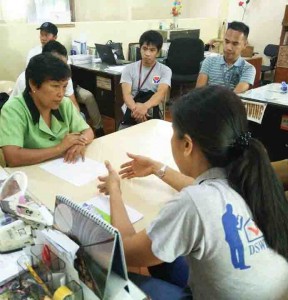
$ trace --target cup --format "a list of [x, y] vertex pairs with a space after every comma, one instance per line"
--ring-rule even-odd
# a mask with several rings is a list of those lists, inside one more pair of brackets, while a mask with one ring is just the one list
[[44, 265], [39, 262], [38, 258], [32, 255], [21, 255], [17, 261], [19, 269], [19, 281], [20, 289], [23, 290], [23, 293], [31, 295], [35, 299], [43, 299], [43, 297], [47, 295], [47, 296], [51, 297], [53, 288], [52, 283], [52, 276], [50, 271]]

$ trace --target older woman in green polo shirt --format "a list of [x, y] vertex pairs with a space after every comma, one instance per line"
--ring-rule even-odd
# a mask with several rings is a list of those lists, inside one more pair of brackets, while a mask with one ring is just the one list
[[93, 140], [94, 136], [93, 131], [80, 115], [69, 98], [64, 97], [65, 90], [69, 79], [71, 76], [71, 72], [67, 64], [62, 61], [58, 58], [49, 53], [37, 55], [30, 60], [25, 73], [26, 79], [26, 88], [23, 94], [17, 96], [9, 100], [2, 108], [0, 118], [0, 147], [2, 147], [6, 162], [10, 167], [40, 163], [46, 160], [63, 156], [65, 161], [70, 162], [74, 162], [80, 157], [84, 158], [85, 146]]

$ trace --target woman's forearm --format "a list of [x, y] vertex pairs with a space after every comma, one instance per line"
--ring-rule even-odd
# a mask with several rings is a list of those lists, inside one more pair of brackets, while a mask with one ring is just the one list
[[[164, 176], [161, 179], [166, 183], [176, 190], [180, 192], [183, 188], [193, 184], [194, 180], [194, 178], [185, 175], [167, 166]], [[158, 171], [163, 167], [163, 163], [157, 162], [155, 160], [155, 162], [152, 169], [153, 174], [157, 176]]]
[[121, 234], [123, 238], [131, 236], [135, 234], [135, 230], [130, 220], [128, 215], [123, 201], [122, 198], [120, 187], [116, 187], [110, 190], [110, 198], [111, 220], [111, 224], [118, 229]]
[[2, 147], [4, 155], [6, 162], [9, 167], [16, 167], [20, 166], [36, 164], [45, 161], [49, 159], [54, 158], [61, 156], [64, 152], [60, 144], [55, 146], [47, 148], [41, 149], [32, 149], [22, 148], [15, 146], [6, 146]]

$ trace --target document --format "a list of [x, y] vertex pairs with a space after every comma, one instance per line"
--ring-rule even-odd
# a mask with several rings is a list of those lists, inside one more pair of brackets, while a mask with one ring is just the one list
[[60, 158], [43, 164], [40, 167], [46, 171], [72, 184], [76, 186], [81, 186], [86, 184], [94, 180], [99, 176], [104, 176], [108, 174], [107, 170], [104, 164], [90, 159], [85, 157], [85, 161], [79, 160], [75, 163], [69, 164], [65, 162], [63, 158]]
[[22, 249], [21, 251], [14, 252], [6, 254], [0, 254], [0, 271], [1, 269], [0, 276], [0, 286], [4, 284], [12, 279], [17, 276], [18, 276], [19, 272], [19, 264], [18, 266], [17, 261], [21, 256], [25, 255], [25, 253]]
[[[101, 195], [97, 195], [97, 196], [87, 201], [82, 204], [82, 207], [99, 216], [103, 219], [109, 223], [111, 223], [110, 214], [110, 198], [109, 196]], [[133, 208], [127, 205], [125, 205], [126, 210], [131, 223], [135, 223], [141, 219], [143, 218], [143, 214], [142, 214]]]

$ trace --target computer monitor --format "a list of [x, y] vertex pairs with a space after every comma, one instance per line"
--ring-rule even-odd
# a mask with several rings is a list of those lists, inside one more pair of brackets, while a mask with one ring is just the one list
[[171, 30], [170, 32], [169, 41], [171, 41], [180, 38], [192, 38], [199, 39], [200, 35], [200, 29], [190, 29], [186, 30]]
[[108, 45], [99, 44], [95, 43], [96, 50], [103, 63], [107, 63], [109, 65], [121, 65], [128, 64], [131, 62], [129, 61], [118, 59], [115, 58], [112, 48]]
[[106, 63], [110, 65], [115, 65], [117, 64], [116, 59], [114, 56], [112, 49], [109, 45], [97, 44], [95, 43], [96, 50], [103, 63]]

